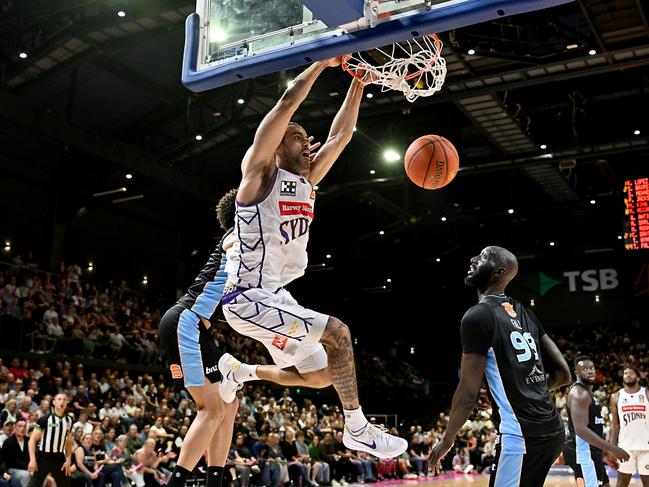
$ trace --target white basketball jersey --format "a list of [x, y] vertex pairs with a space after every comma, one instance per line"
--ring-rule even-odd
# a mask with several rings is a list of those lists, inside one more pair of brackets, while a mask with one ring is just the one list
[[304, 274], [308, 261], [306, 249], [309, 235], [309, 228], [314, 215], [315, 192], [310, 182], [303, 177], [278, 168], [268, 193], [260, 203], [249, 205], [236, 205], [235, 233], [237, 240], [227, 252], [226, 272], [230, 281], [239, 287], [275, 290], [286, 285]]
[[630, 394], [621, 389], [618, 394], [618, 413], [620, 424], [620, 430], [618, 440], [618, 445], [622, 448], [628, 451], [637, 450], [649, 450], [649, 435], [648, 400], [646, 390], [643, 386], [637, 393]]

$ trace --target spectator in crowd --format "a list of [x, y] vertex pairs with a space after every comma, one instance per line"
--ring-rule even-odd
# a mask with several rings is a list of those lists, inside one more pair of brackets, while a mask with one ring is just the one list
[[19, 419], [15, 425], [13, 434], [4, 441], [2, 445], [2, 456], [4, 460], [7, 471], [11, 477], [19, 482], [22, 487], [28, 487], [30, 480], [30, 475], [27, 469], [29, 462], [28, 442], [26, 436], [27, 422], [23, 419]]
[[76, 447], [73, 453], [74, 462], [76, 469], [72, 476], [72, 481], [82, 481], [85, 487], [103, 487], [106, 478], [102, 472], [103, 468], [99, 467], [96, 461], [96, 457], [92, 451], [92, 434], [83, 434], [80, 445]]
[[0, 424], [4, 425], [8, 423], [15, 424], [18, 418], [17, 403], [17, 399], [9, 399], [5, 404], [4, 409], [0, 413]]
[[6, 419], [3, 423], [3, 427], [0, 433], [0, 447], [2, 447], [5, 441], [12, 436], [14, 430], [15, 422], [10, 419]]

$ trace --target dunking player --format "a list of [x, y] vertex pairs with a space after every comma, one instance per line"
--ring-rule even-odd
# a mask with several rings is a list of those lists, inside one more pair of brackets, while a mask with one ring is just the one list
[[612, 395], [610, 403], [610, 408], [612, 416], [611, 433], [611, 443], [627, 451], [630, 456], [630, 460], [621, 464], [618, 469], [618, 476], [616, 487], [628, 487], [632, 476], [635, 472], [639, 473], [643, 487], [649, 487], [649, 399], [646, 388], [639, 384], [640, 376], [639, 372], [635, 367], [627, 366], [623, 373], [623, 381], [624, 387]]
[[340, 65], [341, 59], [336, 58], [315, 63], [300, 74], [262, 121], [242, 162], [242, 179], [237, 196], [237, 212], [235, 226], [236, 243], [228, 250], [226, 269], [229, 281], [223, 297], [223, 313], [233, 329], [264, 344], [275, 362], [275, 366], [248, 366], [224, 355], [219, 365], [223, 373], [239, 382], [263, 379], [286, 385], [325, 387], [333, 384], [342, 402], [346, 421], [343, 443], [350, 449], [366, 451], [378, 457], [389, 458], [403, 453], [407, 447], [406, 440], [388, 434], [367, 421], [359, 404], [352, 343], [349, 328], [338, 319], [301, 307], [283, 287], [304, 274], [307, 263], [306, 249], [315, 201], [314, 186], [322, 180], [351, 139], [357, 119], [364, 86], [363, 81], [353, 80], [343, 103], [332, 124], [328, 138], [316, 154], [319, 144], [314, 144], [303, 127], [291, 121], [292, 116], [306, 97], [315, 81], [326, 68]]
[[463, 350], [460, 381], [453, 397], [449, 422], [444, 438], [433, 448], [429, 456], [429, 470], [433, 469], [452, 447], [457, 433], [477, 403], [482, 379], [486, 376], [494, 417], [499, 433], [495, 460], [489, 485], [493, 487], [541, 487], [552, 464], [560, 454], [564, 438], [562, 421], [548, 390], [568, 383], [570, 379], [569, 367], [553, 341], [548, 337], [536, 316], [517, 301], [505, 295], [505, 288], [517, 273], [518, 266], [516, 256], [502, 247], [489, 246], [471, 260], [470, 269], [464, 283], [477, 289], [479, 302], [467, 311], [461, 322], [461, 339]]
[[209, 334], [210, 320], [220, 302], [226, 280], [224, 246], [230, 245], [234, 239], [232, 234], [234, 218], [236, 190], [232, 190], [221, 198], [217, 207], [217, 217], [221, 228], [227, 231], [188, 290], [173, 307], [168, 310], [160, 321], [159, 332], [162, 345], [166, 352], [173, 379], [181, 379], [196, 403], [198, 412], [185, 437], [176, 466], [168, 483], [168, 487], [182, 487], [203, 454], [207, 450], [208, 469], [206, 487], [221, 487], [224, 467], [232, 437], [234, 421], [239, 403], [235, 400], [236, 384], [227, 387], [228, 379], [223, 379], [218, 369], [218, 362], [222, 354]]
[[577, 482], [580, 487], [596, 487], [601, 486], [608, 487], [609, 483], [603, 460], [602, 451], [606, 451], [617, 459], [623, 461], [629, 460], [629, 455], [626, 451], [611, 443], [605, 442], [603, 433], [604, 423], [601, 404], [592, 391], [595, 382], [596, 371], [592, 360], [586, 356], [578, 356], [574, 362], [577, 380], [571, 387], [567, 400], [568, 418], [568, 433], [563, 451], [565, 461], [573, 470]]

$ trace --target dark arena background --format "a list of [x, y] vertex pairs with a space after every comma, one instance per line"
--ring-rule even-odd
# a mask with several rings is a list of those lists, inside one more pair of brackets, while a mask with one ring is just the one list
[[[361, 402], [366, 413], [414, 444], [401, 459], [379, 462], [351, 454], [350, 467], [319, 483], [398, 482], [485, 486], [496, 432], [489, 411], [472, 414], [437, 476], [427, 475], [424, 460], [445, 429], [462, 354], [458, 324], [477, 296], [463, 284], [471, 258], [488, 245], [504, 246], [519, 257], [519, 273], [507, 293], [534, 311], [569, 363], [580, 353], [592, 356], [598, 371], [595, 393], [604, 406], [607, 435], [610, 427], [609, 399], [621, 387], [624, 366], [636, 366], [646, 387], [649, 360], [649, 6], [642, 0], [580, 0], [555, 7], [441, 32], [448, 72], [442, 92], [410, 103], [399, 93], [366, 86], [354, 137], [317, 190], [317, 212], [310, 231], [307, 273], [287, 287], [302, 305], [342, 319], [352, 331]], [[185, 0], [0, 0], [0, 429], [0, 443], [13, 435], [17, 420], [26, 419], [28, 436], [56, 393], [68, 393], [76, 438], [99, 429], [93, 444], [109, 452], [123, 433], [130, 456], [152, 437], [160, 456], [155, 476], [146, 477], [147, 487], [165, 484], [196, 408], [185, 391], [173, 382], [159, 346], [157, 329], [161, 316], [190, 285], [223, 234], [216, 220], [215, 205], [224, 193], [240, 184], [242, 159], [261, 120], [303, 68], [287, 70], [195, 94], [180, 84], [185, 19], [196, 7]], [[266, 382], [248, 382], [244, 390], [234, 430], [251, 449], [260, 432], [305, 431], [306, 441], [342, 430], [341, 410], [334, 389], [285, 388]], [[414, 138], [435, 133], [453, 142], [460, 156], [460, 173], [447, 187], [431, 192], [413, 185], [404, 172], [403, 155]], [[350, 83], [350, 76], [338, 68], [325, 70], [294, 117], [317, 140], [323, 142]], [[253, 364], [271, 360], [262, 345], [233, 331], [219, 313], [210, 333], [222, 349]], [[242, 478], [233, 448], [223, 485], [264, 487], [256, 474]], [[577, 485], [560, 457], [545, 485]], [[568, 388], [551, 392], [564, 417]], [[189, 481], [203, 485], [204, 461]], [[609, 466], [612, 486], [616, 469]]]

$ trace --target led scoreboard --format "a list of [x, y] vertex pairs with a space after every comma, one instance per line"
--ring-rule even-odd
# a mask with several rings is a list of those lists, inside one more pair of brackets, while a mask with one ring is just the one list
[[627, 180], [624, 187], [625, 199], [625, 210], [624, 233], [625, 249], [630, 250], [649, 249], [649, 178], [640, 178], [642, 179]]

